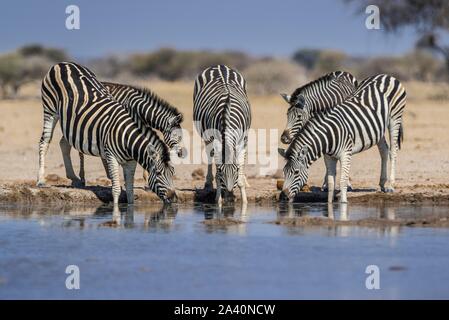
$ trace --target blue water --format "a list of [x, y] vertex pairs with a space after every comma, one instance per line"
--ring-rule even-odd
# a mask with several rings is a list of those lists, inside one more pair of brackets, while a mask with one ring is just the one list
[[[111, 207], [90, 208], [20, 207], [2, 205], [0, 209], [0, 299], [26, 298], [99, 299], [119, 298], [180, 299], [246, 299], [359, 298], [368, 299], [449, 298], [449, 229], [440, 228], [385, 227], [373, 228], [341, 226], [337, 227], [291, 227], [270, 223], [287, 216], [304, 215], [330, 215], [326, 205], [301, 205], [292, 210], [274, 207], [249, 206], [244, 213], [240, 207], [219, 211], [212, 207], [196, 206], [180, 206], [162, 210], [158, 207], [138, 206], [132, 209], [121, 208], [121, 212], [114, 215]], [[389, 208], [350, 206], [343, 218], [340, 206], [335, 205], [335, 219], [356, 219], [366, 217], [393, 219], [403, 217], [447, 214], [447, 208], [406, 206]], [[380, 290], [368, 290], [365, 285], [367, 265], [378, 265], [380, 272]], [[65, 283], [67, 275], [65, 271], [68, 265], [78, 265], [80, 272], [80, 290], [67, 290]], [[206, 225], [203, 221], [224, 216], [245, 222], [237, 225], [219, 226]]]

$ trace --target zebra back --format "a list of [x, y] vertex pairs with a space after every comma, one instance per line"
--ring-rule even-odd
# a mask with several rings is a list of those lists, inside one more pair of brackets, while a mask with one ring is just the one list
[[291, 141], [308, 121], [318, 113], [325, 111], [341, 103], [355, 92], [358, 84], [356, 78], [347, 72], [340, 71], [336, 71], [325, 75], [295, 90], [290, 97], [284, 95], [290, 106], [287, 113], [287, 125], [282, 136], [283, 143], [290, 143]]
[[196, 78], [193, 97], [194, 103], [193, 117], [197, 130], [206, 142], [210, 142], [215, 139], [220, 140], [222, 147], [222, 152], [229, 151], [225, 158], [222, 157], [222, 161], [227, 158], [234, 159], [236, 154], [236, 147], [245, 139], [251, 123], [251, 112], [246, 90], [246, 82], [241, 74], [234, 70], [224, 65], [218, 65], [206, 69]]
[[113, 97], [118, 101], [122, 103], [138, 126], [144, 132], [150, 128], [158, 130], [163, 134], [165, 143], [172, 149], [177, 149], [182, 139], [181, 128], [181, 124], [183, 120], [183, 116], [176, 108], [166, 101], [158, 96], [149, 89], [126, 85], [108, 82], [102, 82]]

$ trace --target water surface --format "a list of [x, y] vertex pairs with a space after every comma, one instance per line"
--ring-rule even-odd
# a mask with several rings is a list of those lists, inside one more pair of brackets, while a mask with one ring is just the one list
[[[107, 205], [96, 208], [9, 206], [0, 206], [0, 299], [27, 298], [97, 299], [120, 298], [178, 299], [270, 299], [335, 298], [449, 298], [449, 230], [445, 228], [427, 228], [392, 226], [370, 228], [354, 226], [308, 227], [288, 226], [272, 223], [289, 217], [309, 215], [330, 219], [361, 219], [369, 217], [394, 220], [402, 218], [448, 215], [448, 207], [426, 206], [400, 206], [390, 207], [350, 206], [346, 208], [316, 204], [304, 205], [265, 207], [250, 205], [246, 208], [228, 207], [218, 210], [214, 207], [201, 205], [167, 207], [149, 206], [121, 207], [119, 213]], [[368, 290], [365, 285], [366, 275], [365, 270], [368, 265], [377, 265], [380, 270], [380, 290]], [[67, 275], [65, 271], [68, 265], [77, 265], [80, 270], [80, 290], [68, 290], [65, 285]], [[214, 222], [226, 217], [227, 224]]]

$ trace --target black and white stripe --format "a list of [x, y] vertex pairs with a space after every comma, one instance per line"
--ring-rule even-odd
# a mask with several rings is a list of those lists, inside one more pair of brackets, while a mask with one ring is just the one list
[[[116, 100], [124, 106], [140, 130], [145, 134], [150, 130], [155, 129], [161, 132], [164, 138], [164, 142], [181, 157], [186, 156], [185, 148], [181, 148], [182, 135], [181, 124], [183, 120], [183, 115], [173, 106], [166, 101], [159, 97], [153, 92], [147, 89], [126, 85], [108, 82], [101, 82], [113, 97]], [[81, 185], [85, 181], [84, 166], [84, 155], [80, 153], [80, 171]], [[64, 157], [70, 158], [70, 145], [61, 141], [61, 149]], [[143, 176], [145, 181], [148, 181], [149, 174], [145, 169]], [[105, 161], [103, 161], [107, 173], [108, 171]]]
[[[382, 74], [364, 79], [352, 96], [337, 106], [325, 112], [316, 114], [298, 134], [286, 152], [280, 148], [280, 152], [287, 160], [284, 170], [285, 179], [283, 191], [291, 200], [296, 195], [307, 180], [309, 166], [320, 157], [325, 155], [328, 180], [328, 201], [332, 203], [334, 188], [337, 162], [339, 159], [341, 166], [341, 178], [340, 182], [341, 202], [347, 202], [346, 195], [350, 164], [352, 155], [368, 149], [374, 145], [378, 146], [382, 161], [380, 183], [381, 190], [391, 192], [395, 181], [396, 157], [403, 138], [403, 131], [402, 116], [406, 101], [406, 90], [398, 80], [390, 76]], [[386, 141], [386, 131], [389, 131], [390, 148]], [[390, 174], [387, 178], [387, 164], [390, 158]]]
[[[170, 156], [168, 148], [156, 134], [151, 131], [144, 135], [129, 115], [126, 109], [111, 96], [107, 90], [88, 69], [73, 63], [64, 62], [56, 65], [51, 68], [43, 80], [42, 85], [42, 94], [44, 113], [44, 122], [42, 135], [39, 145], [39, 166], [38, 185], [44, 185], [45, 155], [52, 137], [55, 126], [59, 120], [64, 138], [60, 141], [72, 146], [81, 153], [100, 157], [106, 161], [112, 182], [114, 204], [117, 204], [120, 192], [119, 171], [119, 165], [123, 166], [128, 202], [133, 203], [133, 186], [135, 169], [137, 163], [150, 172], [149, 186], [163, 201], [170, 201], [175, 195], [172, 179], [174, 170], [170, 162]], [[70, 172], [74, 177], [73, 168], [69, 167]], [[65, 156], [66, 170], [69, 165]]]
[[286, 144], [290, 143], [300, 130], [308, 121], [312, 117], [316, 114], [329, 109], [341, 103], [355, 92], [358, 84], [356, 78], [348, 72], [336, 71], [325, 75], [295, 90], [291, 95], [281, 94], [289, 105], [287, 116], [287, 125], [281, 137], [281, 141]]
[[246, 159], [248, 131], [251, 124], [251, 112], [246, 90], [246, 82], [240, 73], [224, 65], [218, 65], [206, 69], [198, 75], [195, 82], [193, 99], [194, 103], [193, 116], [197, 131], [205, 142], [208, 161], [208, 169], [205, 188], [208, 189], [212, 188], [212, 161], [215, 156], [216, 170], [216, 183], [217, 187], [216, 200], [220, 205], [222, 201], [221, 188], [231, 192], [237, 185], [241, 191], [242, 202], [247, 203], [246, 188], [247, 182], [244, 173], [244, 164]]
[[175, 150], [178, 156], [183, 156], [184, 151], [180, 144], [182, 140], [181, 124], [183, 120], [183, 115], [173, 106], [148, 89], [140, 88], [132, 86], [108, 82], [102, 82], [112, 96], [126, 108], [134, 121], [143, 132], [151, 128], [160, 131], [164, 137], [164, 141], [170, 149]]

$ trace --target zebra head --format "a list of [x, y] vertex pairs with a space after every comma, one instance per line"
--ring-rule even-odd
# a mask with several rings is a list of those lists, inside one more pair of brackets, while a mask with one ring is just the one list
[[307, 154], [308, 150], [308, 146], [300, 146], [296, 144], [290, 146], [288, 150], [283, 149], [279, 148], [278, 150], [280, 155], [286, 159], [286, 163], [283, 170], [284, 176], [284, 181], [282, 193], [287, 196], [290, 201], [293, 201], [294, 197], [299, 193], [301, 189], [307, 181], [308, 177]]
[[287, 112], [287, 125], [281, 136], [281, 141], [285, 144], [289, 144], [308, 120], [309, 117], [306, 106], [306, 100], [305, 96], [301, 94], [294, 96], [290, 96], [286, 94], [280, 94], [284, 99], [290, 106]]
[[229, 163], [225, 163], [223, 164], [217, 164], [216, 167], [216, 175], [217, 183], [219, 183], [221, 187], [229, 192], [232, 192], [233, 188], [237, 186], [239, 174], [239, 166], [236, 164]]
[[187, 150], [180, 146], [182, 139], [182, 134], [181, 123], [183, 120], [182, 114], [179, 114], [174, 117], [168, 120], [167, 128], [163, 132], [164, 140], [171, 150], [172, 149], [177, 153], [178, 157], [183, 158], [187, 156]]
[[147, 149], [149, 162], [147, 168], [146, 168], [149, 173], [148, 182], [149, 189], [155, 193], [165, 203], [176, 202], [177, 198], [175, 190], [173, 183], [174, 167], [171, 165], [168, 153], [158, 151], [154, 146], [150, 144]]

